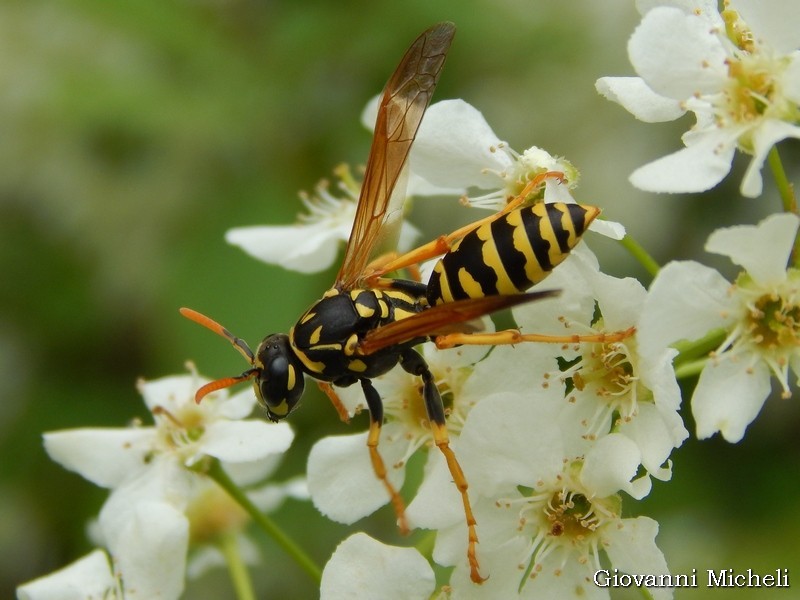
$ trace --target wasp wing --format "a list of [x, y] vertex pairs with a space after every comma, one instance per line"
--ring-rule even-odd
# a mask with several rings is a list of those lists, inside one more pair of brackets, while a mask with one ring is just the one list
[[507, 295], [497, 295], [466, 299], [437, 305], [406, 318], [388, 324], [369, 331], [359, 343], [357, 352], [362, 355], [368, 355], [391, 346], [408, 342], [415, 339], [452, 333], [454, 325], [464, 323], [491, 313], [520, 304], [555, 296], [559, 294], [559, 290], [541, 291]]
[[402, 221], [402, 203], [405, 197], [405, 185], [397, 185], [405, 166], [412, 143], [439, 78], [447, 52], [455, 33], [455, 25], [446, 21], [433, 26], [418, 37], [406, 52], [397, 68], [387, 83], [380, 101], [373, 140], [368, 159], [353, 226], [345, 252], [344, 259], [334, 285], [339, 289], [351, 289], [357, 285], [376, 245], [384, 233], [385, 226], [399, 226]]

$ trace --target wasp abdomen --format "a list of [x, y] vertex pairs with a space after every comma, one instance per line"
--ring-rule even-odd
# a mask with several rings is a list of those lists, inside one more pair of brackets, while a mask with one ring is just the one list
[[580, 240], [587, 227], [600, 211], [596, 207], [562, 203], [540, 203], [512, 211], [474, 229], [457, 242], [436, 264], [428, 284], [427, 299], [432, 306], [457, 300], [523, 292], [546, 277], [564, 259]]

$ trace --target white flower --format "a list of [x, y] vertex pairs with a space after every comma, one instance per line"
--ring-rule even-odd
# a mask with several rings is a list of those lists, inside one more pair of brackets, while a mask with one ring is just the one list
[[[454, 99], [437, 102], [431, 105], [424, 116], [410, 154], [411, 174], [430, 183], [432, 190], [425, 190], [419, 185], [417, 193], [431, 195], [441, 194], [443, 190], [449, 193], [465, 194], [471, 189], [483, 190], [483, 194], [463, 199], [470, 206], [498, 211], [509, 201], [520, 194], [529, 182], [549, 172], [563, 172], [563, 182], [553, 178], [545, 178], [543, 191], [535, 199], [550, 202], [576, 203], [571, 192], [578, 184], [579, 172], [566, 158], [553, 156], [543, 149], [533, 146], [519, 153], [500, 140], [478, 110], [463, 100]], [[615, 222], [594, 220], [589, 229], [615, 239], [621, 239], [626, 234], [623, 226]], [[374, 122], [370, 111], [374, 110], [373, 104], [368, 104], [362, 120], [366, 124]]]
[[[426, 344], [421, 351], [432, 372], [446, 408], [449, 435], [454, 449], [461, 429], [470, 409], [497, 389], [524, 390], [534, 385], [536, 374], [532, 371], [518, 370], [516, 361], [532, 361], [535, 354], [542, 350], [533, 344], [516, 347], [465, 346], [446, 350], [437, 350], [433, 344]], [[388, 493], [374, 474], [366, 446], [366, 432], [358, 434], [326, 437], [315, 444], [309, 456], [307, 474], [310, 493], [315, 506], [329, 518], [348, 524], [370, 514], [389, 501]], [[397, 367], [385, 375], [372, 381], [382, 398], [386, 422], [382, 427], [379, 451], [387, 467], [390, 482], [398, 489], [402, 486], [408, 459], [420, 448], [430, 448], [428, 460], [438, 464], [441, 452], [431, 447], [433, 441], [424, 406], [419, 379]], [[353, 411], [363, 406], [363, 395], [359, 385], [337, 391], [345, 404]], [[435, 492], [442, 503], [452, 503], [456, 508], [461, 508], [461, 498], [456, 486], [451, 483]], [[426, 527], [431, 514], [417, 511], [412, 502], [406, 513], [411, 525]], [[487, 319], [485, 323], [488, 331], [492, 323]], [[463, 513], [459, 519], [463, 525]]]
[[270, 457], [284, 453], [294, 436], [288, 425], [272, 425], [260, 420], [244, 419], [251, 413], [256, 401], [251, 389], [229, 399], [224, 391], [209, 396], [198, 406], [194, 401], [194, 391], [205, 382], [193, 374], [166, 378], [140, 384], [140, 391], [155, 420], [155, 426], [114, 429], [75, 429], [44, 434], [45, 447], [51, 458], [96, 484], [113, 490], [100, 512], [98, 532], [114, 559], [115, 568], [127, 583], [128, 589], [148, 598], [177, 598], [182, 591], [189, 537], [189, 521], [185, 513], [207, 481], [200, 471], [204, 457], [216, 457], [241, 485], [258, 480], [273, 467]]
[[[679, 447], [688, 436], [679, 413], [681, 395], [672, 367], [672, 359], [677, 352], [664, 346], [647, 357], [640, 355], [638, 334], [630, 330], [638, 326], [647, 291], [633, 278], [618, 279], [600, 272], [593, 256], [586, 252], [575, 252], [547, 280], [548, 286], [563, 290], [554, 302], [534, 303], [513, 308], [514, 318], [523, 331], [563, 336], [609, 335], [631, 332], [621, 339], [569, 345], [550, 344], [553, 353], [543, 362], [530, 367], [542, 374], [542, 385], [559, 386], [562, 391], [561, 403], [566, 407], [561, 419], [579, 426], [578, 435], [589, 440], [597, 439], [611, 432], [617, 432], [633, 440], [642, 452], [642, 464], [650, 475], [662, 480], [670, 479], [671, 470], [668, 460], [672, 449]], [[556, 363], [556, 356], [560, 357], [562, 365]]]
[[[335, 171], [340, 180], [337, 187], [344, 197], [338, 197], [331, 192], [327, 181], [320, 182], [315, 189], [315, 195], [301, 194], [301, 201], [308, 212], [299, 214], [297, 223], [290, 225], [271, 225], [240, 227], [229, 230], [225, 236], [228, 243], [239, 247], [256, 259], [302, 273], [313, 273], [322, 271], [330, 267], [336, 258], [338, 248], [349, 239], [355, 215], [360, 186], [352, 178], [346, 167], [342, 166]], [[408, 221], [402, 221], [398, 246], [401, 250], [410, 249], [419, 232]]]
[[689, 110], [696, 115], [696, 125], [682, 137], [685, 148], [637, 169], [631, 176], [631, 182], [641, 190], [668, 192], [695, 192], [710, 189], [727, 176], [736, 149], [753, 156], [740, 187], [742, 195], [756, 198], [762, 191], [761, 167], [772, 145], [786, 138], [800, 138], [800, 34], [794, 25], [800, 20], [800, 4], [792, 0], [730, 1], [722, 14], [718, 13], [716, 0], [689, 2], [663, 0], [638, 3], [645, 14], [628, 45], [629, 58], [639, 77], [603, 77], [595, 85], [602, 95], [620, 104], [639, 119], [649, 122], [674, 120]]
[[124, 600], [121, 587], [110, 566], [108, 558], [103, 550], [95, 550], [86, 556], [55, 572], [24, 584], [17, 588], [17, 600]]
[[692, 261], [670, 263], [661, 270], [652, 285], [642, 315], [639, 337], [643, 354], [681, 340], [696, 340], [720, 327], [727, 335], [717, 350], [711, 353], [702, 371], [692, 399], [692, 409], [697, 425], [697, 437], [706, 438], [718, 431], [731, 443], [741, 440], [747, 427], [757, 416], [770, 391], [770, 374], [774, 375], [782, 386], [784, 396], [789, 398], [789, 368], [800, 376], [800, 271], [787, 265], [800, 221], [796, 215], [784, 213], [770, 216], [756, 226], [739, 226], [719, 230], [711, 235], [706, 246], [707, 251], [727, 256], [744, 270], [732, 285], [716, 271]]
[[[468, 580], [468, 568], [462, 555], [465, 540], [451, 527], [439, 531], [433, 558], [440, 564], [456, 565], [450, 584], [457, 598], [608, 598], [608, 592], [593, 585], [592, 574], [599, 568], [602, 552], [615, 568], [631, 573], [668, 573], [662, 552], [655, 546], [656, 523], [645, 517], [622, 519], [620, 490], [636, 493], [635, 477], [641, 456], [635, 443], [615, 432], [593, 442], [569, 439], [575, 434], [559, 426], [562, 405], [554, 401], [554, 392], [545, 388], [541, 393], [528, 395], [499, 393], [478, 404], [470, 413], [459, 441], [462, 465], [470, 482], [479, 532], [478, 555], [486, 582], [478, 587]], [[654, 598], [671, 598], [667, 590], [651, 589]], [[579, 456], [567, 449], [582, 443], [584, 449]]]
[[375, 598], [383, 600], [428, 600], [435, 589], [435, 578], [431, 567], [416, 549], [395, 547], [383, 544], [363, 533], [355, 533], [340, 543], [323, 571], [320, 592], [321, 600], [345, 600]]

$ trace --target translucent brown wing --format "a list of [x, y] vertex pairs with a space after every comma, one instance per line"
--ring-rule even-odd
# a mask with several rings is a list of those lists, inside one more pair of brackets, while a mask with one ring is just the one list
[[419, 338], [452, 333], [456, 324], [464, 323], [491, 313], [520, 304], [558, 295], [560, 290], [542, 291], [508, 295], [497, 295], [466, 299], [437, 305], [414, 315], [388, 324], [369, 331], [358, 345], [358, 354], [369, 355], [382, 349]]
[[399, 226], [401, 219], [393, 213], [401, 210], [405, 189], [395, 189], [404, 167], [413, 141], [436, 85], [456, 28], [452, 23], [444, 22], [433, 26], [420, 35], [409, 48], [387, 84], [381, 97], [373, 140], [369, 155], [354, 222], [342, 265], [336, 279], [335, 286], [339, 289], [350, 289], [356, 287], [378, 241], [381, 237], [384, 224], [393, 223]]

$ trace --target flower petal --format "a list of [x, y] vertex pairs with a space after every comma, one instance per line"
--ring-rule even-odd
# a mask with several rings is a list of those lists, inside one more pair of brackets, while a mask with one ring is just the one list
[[796, 125], [777, 119], [766, 119], [752, 132], [753, 155], [743, 178], [740, 190], [745, 197], [756, 197], [761, 194], [763, 185], [761, 174], [761, 170], [768, 153], [777, 142], [787, 138], [800, 138], [800, 128]]
[[460, 461], [474, 493], [489, 496], [510, 486], [524, 485], [533, 487], [538, 480], [554, 478], [560, 473], [564, 456], [562, 434], [559, 428], [555, 425], [560, 404], [557, 397], [564, 397], [557, 385], [525, 395], [499, 393], [480, 402], [470, 411], [460, 437]]
[[652, 284], [642, 310], [637, 336], [640, 354], [647, 360], [657, 360], [667, 346], [682, 339], [695, 340], [717, 327], [722, 327], [734, 317], [730, 313], [735, 308], [727, 292], [730, 285], [717, 271], [692, 261], [670, 262], [661, 269]]
[[720, 91], [727, 76], [726, 62], [728, 55], [717, 33], [709, 27], [707, 19], [693, 14], [687, 14], [678, 9], [670, 7], [658, 7], [647, 12], [629, 40], [628, 48], [629, 58], [636, 71], [653, 91], [663, 96], [677, 100], [682, 100], [698, 94], [715, 93]]
[[90, 600], [98, 598], [112, 600], [120, 598], [117, 594], [117, 585], [109, 564], [108, 559], [104, 551], [98, 549], [65, 567], [48, 575], [41, 577], [22, 585], [17, 588], [17, 600]]
[[611, 433], [597, 440], [585, 457], [585, 461], [581, 473], [581, 482], [590, 490], [599, 497], [606, 497], [616, 493], [621, 490], [626, 491], [635, 498], [640, 499], [649, 492], [649, 486], [645, 489], [635, 489], [635, 485], [630, 482], [635, 476], [642, 459], [640, 449], [634, 441], [621, 434]]
[[364, 533], [359, 532], [350, 536], [338, 546], [323, 571], [320, 592], [321, 600], [350, 600], [360, 598], [379, 598], [383, 600], [427, 600], [433, 594], [435, 587], [435, 576], [430, 566], [416, 549], [390, 546], [380, 543]]
[[782, 53], [788, 54], [800, 48], [800, 31], [796, 25], [800, 20], [800, 4], [792, 0], [736, 0], [733, 4], [735, 9], [753, 32], [758, 44], [767, 44], [772, 48]]
[[485, 168], [500, 171], [511, 165], [511, 160], [505, 153], [494, 150], [501, 142], [478, 110], [461, 99], [439, 101], [428, 108], [420, 127], [410, 157], [410, 169], [434, 185], [446, 188], [466, 188], [474, 186], [484, 189], [493, 189], [497, 187], [497, 177], [484, 172]]
[[706, 251], [727, 256], [736, 264], [744, 268], [755, 282], [763, 286], [774, 285], [786, 280], [786, 268], [800, 221], [797, 215], [789, 213], [779, 213], [766, 218], [757, 225], [741, 225], [716, 230], [710, 235], [705, 247]]
[[[359, 434], [342, 436], [329, 436], [318, 441], [311, 449], [308, 460], [307, 481], [312, 500], [317, 509], [330, 519], [346, 524], [350, 524], [378, 509], [389, 501], [389, 495], [374, 473], [367, 446], [367, 432]], [[395, 467], [396, 462], [401, 458], [405, 444], [391, 443], [388, 439], [393, 428], [391, 423], [384, 426], [379, 451], [387, 468], [389, 481], [399, 490], [404, 478], [404, 469]]]
[[729, 173], [733, 156], [735, 152], [735, 136], [726, 130], [713, 130], [704, 135], [694, 136], [692, 145], [651, 162], [635, 170], [629, 179], [634, 186], [645, 191], [674, 193], [697, 192], [705, 191], [715, 186]]
[[[228, 243], [239, 247], [251, 256], [264, 262], [302, 273], [313, 273], [325, 270], [333, 264], [340, 244], [348, 239], [352, 225], [352, 218], [348, 220], [280, 226], [259, 226], [235, 228], [227, 231], [224, 237]], [[356, 213], [354, 204], [352, 216]]]
[[679, 100], [662, 96], [656, 93], [639, 77], [602, 77], [595, 82], [596, 91], [606, 98], [621, 105], [639, 120], [650, 123], [672, 121], [680, 117], [686, 112]]
[[[663, 554], [656, 544], [655, 540], [659, 527], [657, 522], [647, 517], [641, 516], [636, 518], [622, 519], [605, 530], [603, 545], [615, 569], [625, 573], [647, 575], [670, 574]], [[668, 600], [672, 598], [672, 590], [668, 588], [653, 587], [648, 589], [653, 598], [659, 600]]]
[[109, 488], [114, 488], [146, 466], [145, 456], [150, 452], [155, 435], [154, 428], [150, 427], [109, 429], [91, 428], [66, 430], [46, 433], [43, 435], [45, 449], [51, 458], [66, 468], [77, 473], [98, 486]]
[[762, 360], [752, 365], [747, 364], [745, 356], [729, 357], [723, 354], [720, 359], [709, 363], [703, 370], [692, 398], [692, 411], [697, 427], [697, 437], [702, 440], [719, 431], [728, 442], [737, 443], [743, 438], [746, 427], [753, 421], [760, 411], [770, 391], [770, 370]]
[[209, 424], [202, 436], [200, 451], [226, 462], [248, 462], [266, 458], [271, 455], [284, 453], [291, 444], [294, 434], [288, 423], [271, 424], [260, 420], [251, 420], [235, 421], [219, 420]]
[[178, 599], [183, 591], [189, 536], [189, 522], [181, 511], [164, 502], [146, 502], [136, 506], [125, 526], [108, 542], [118, 570], [124, 582], [126, 600], [149, 600], [157, 598], [161, 600]]

